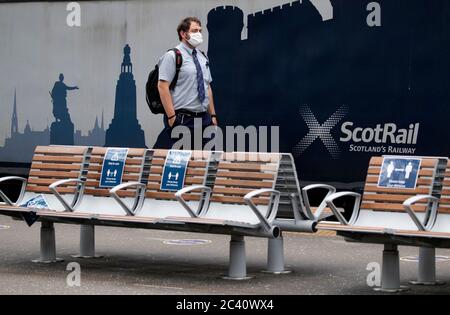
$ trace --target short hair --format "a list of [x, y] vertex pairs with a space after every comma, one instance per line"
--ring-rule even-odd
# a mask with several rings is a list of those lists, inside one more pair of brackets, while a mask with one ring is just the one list
[[192, 21], [193, 22], [198, 23], [201, 27], [201, 22], [198, 18], [194, 17], [188, 17], [184, 19], [183, 19], [178, 26], [177, 29], [178, 36], [180, 41], [182, 40], [181, 31], [186, 32], [188, 32], [191, 26]]

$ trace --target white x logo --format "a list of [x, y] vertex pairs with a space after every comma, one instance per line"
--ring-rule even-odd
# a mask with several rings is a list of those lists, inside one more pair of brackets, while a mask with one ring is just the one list
[[340, 108], [326, 121], [321, 126], [308, 105], [303, 105], [300, 109], [301, 115], [305, 121], [309, 129], [309, 133], [294, 147], [294, 154], [299, 155], [303, 153], [319, 138], [325, 146], [333, 159], [338, 159], [341, 152], [338, 145], [332, 136], [330, 131], [348, 114], [348, 106], [344, 105]]

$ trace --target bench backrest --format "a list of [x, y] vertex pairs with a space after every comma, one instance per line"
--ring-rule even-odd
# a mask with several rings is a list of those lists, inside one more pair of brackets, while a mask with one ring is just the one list
[[[422, 161], [418, 177], [416, 189], [399, 189], [378, 187], [378, 183], [383, 161], [383, 157], [372, 157], [370, 162], [365, 185], [361, 208], [363, 210], [383, 211], [392, 212], [405, 212], [403, 202], [412, 197], [419, 195], [429, 195], [434, 193], [436, 182], [436, 174], [439, 162], [439, 158], [422, 158]], [[413, 209], [417, 212], [427, 212], [429, 205], [427, 201], [414, 205]]]
[[441, 213], [450, 214], [450, 161], [449, 159], [447, 166], [444, 177], [441, 197], [440, 202], [439, 211], [437, 212]]
[[[83, 170], [85, 166], [85, 158], [88, 148], [84, 147], [64, 146], [38, 146], [35, 150], [29, 175], [26, 191], [39, 194], [52, 194], [48, 186], [60, 180], [71, 179], [80, 179], [83, 175]], [[60, 194], [74, 194], [76, 189], [76, 184], [72, 183], [59, 188]]]
[[[100, 187], [100, 183], [104, 159], [108, 148], [98, 147], [93, 147], [91, 152], [87, 160], [88, 163], [86, 179], [86, 186], [84, 194], [89, 196], [106, 197], [110, 197], [110, 192], [111, 188]], [[141, 177], [142, 171], [145, 165], [145, 157], [146, 149], [129, 149], [125, 164], [122, 180], [122, 183], [133, 182], [141, 182]], [[136, 188], [132, 188], [119, 192], [119, 197], [134, 197], [136, 192]]]
[[[232, 204], [245, 204], [243, 197], [250, 192], [261, 189], [275, 189], [276, 182], [281, 158], [281, 154], [259, 153], [224, 153], [218, 165], [217, 173], [215, 177], [213, 192], [211, 199], [212, 202], [216, 202]], [[265, 194], [253, 200], [256, 205], [268, 205], [271, 201], [270, 194]]]
[[[149, 150], [150, 156], [150, 163], [151, 167], [148, 173], [147, 180], [147, 185], [146, 198], [165, 200], [176, 200], [175, 195], [176, 192], [161, 191], [161, 184], [164, 166], [169, 150]], [[201, 185], [205, 185], [206, 183], [208, 173], [210, 152], [192, 151], [191, 159], [187, 167], [185, 181], [185, 186]], [[201, 192], [196, 191], [188, 194], [185, 196], [185, 200], [190, 201], [198, 201], [201, 197]]]

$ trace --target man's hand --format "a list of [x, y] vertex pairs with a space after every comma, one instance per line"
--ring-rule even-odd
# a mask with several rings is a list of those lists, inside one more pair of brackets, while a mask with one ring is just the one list
[[173, 116], [172, 118], [168, 120], [168, 123], [171, 128], [173, 127], [176, 121], [177, 116]]
[[214, 126], [218, 126], [218, 122], [216, 117], [212, 117], [212, 123]]

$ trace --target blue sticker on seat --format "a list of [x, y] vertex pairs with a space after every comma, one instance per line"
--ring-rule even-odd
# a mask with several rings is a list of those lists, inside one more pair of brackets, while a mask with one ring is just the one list
[[188, 165], [191, 158], [192, 152], [186, 151], [171, 150], [169, 151], [165, 162], [161, 184], [161, 190], [166, 191], [179, 191], [184, 187], [185, 177]]
[[101, 176], [100, 183], [100, 187], [105, 188], [112, 188], [117, 186], [121, 184], [126, 160], [128, 153], [128, 148], [109, 148], [106, 153], [104, 159]]
[[35, 197], [30, 199], [27, 201], [21, 204], [20, 207], [38, 209], [48, 209], [49, 207], [49, 206], [46, 200], [43, 195], [39, 195]]
[[421, 165], [421, 159], [417, 158], [409, 158], [389, 157], [385, 157], [383, 161], [378, 183], [378, 187], [385, 188], [410, 189], [415, 189], [417, 185], [417, 182]]

